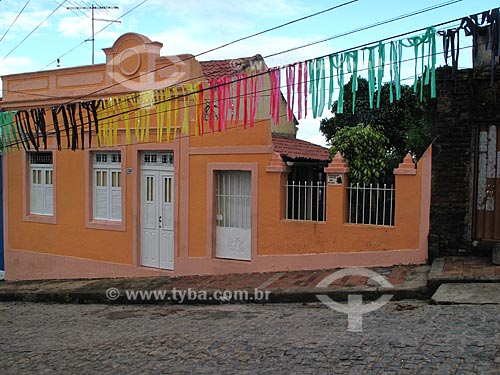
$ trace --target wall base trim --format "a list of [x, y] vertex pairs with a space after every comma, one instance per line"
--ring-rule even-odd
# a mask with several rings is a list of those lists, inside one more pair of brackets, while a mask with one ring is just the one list
[[391, 250], [364, 252], [332, 253], [296, 255], [258, 255], [251, 261], [242, 261], [212, 258], [175, 258], [175, 271], [170, 271], [131, 265], [100, 261], [14, 249], [6, 250], [5, 276], [6, 280], [68, 279], [105, 278], [126, 277], [130, 278], [147, 277], [201, 275], [260, 272], [281, 272], [303, 270], [328, 269], [352, 267], [387, 267], [402, 264], [425, 264], [427, 260], [427, 252], [423, 249]]

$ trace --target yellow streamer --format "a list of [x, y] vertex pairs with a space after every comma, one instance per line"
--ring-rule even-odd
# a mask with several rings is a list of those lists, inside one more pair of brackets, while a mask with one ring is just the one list
[[165, 105], [166, 113], [166, 124], [167, 142], [170, 142], [171, 135], [172, 117], [172, 97], [170, 91], [171, 90], [167, 88], [165, 92], [165, 101], [166, 107]]
[[130, 126], [130, 119], [129, 106], [128, 104], [131, 99], [131, 95], [127, 95], [123, 97], [118, 101], [119, 108], [125, 125], [126, 137], [126, 144], [129, 145], [132, 143], [131, 137]]
[[182, 132], [184, 134], [189, 134], [189, 100], [188, 96], [193, 92], [193, 85], [191, 84], [187, 84], [182, 87], [184, 97], [183, 95], [184, 109], [183, 119]]
[[157, 122], [157, 142], [161, 142], [163, 138], [163, 128], [165, 121], [166, 111], [165, 113], [166, 107], [166, 90], [168, 89], [162, 89], [157, 92], [157, 102], [156, 106]]
[[[118, 145], [118, 129], [119, 121], [118, 116], [120, 112], [119, 113], [119, 108], [118, 104], [120, 99], [114, 97], [112, 111], [113, 109], [113, 130], [112, 128], [113, 136], [113, 145]], [[111, 141], [111, 136], [110, 139]]]
[[179, 98], [178, 92], [178, 88], [173, 86], [172, 110], [173, 112], [174, 121], [173, 126], [174, 124], [174, 135], [173, 137], [174, 141], [177, 137], [178, 121], [178, 96]]

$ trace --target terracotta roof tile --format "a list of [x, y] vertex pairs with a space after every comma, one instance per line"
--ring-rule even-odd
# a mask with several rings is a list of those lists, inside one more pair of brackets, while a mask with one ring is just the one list
[[257, 55], [250, 57], [243, 57], [239, 58], [222, 60], [200, 61], [200, 63], [203, 73], [207, 79], [213, 79], [225, 76], [232, 76], [236, 74], [242, 73], [245, 69], [249, 67], [252, 61], [264, 61], [261, 55], [257, 54]]
[[319, 161], [324, 161], [326, 162], [330, 160], [329, 150], [325, 147], [302, 140], [282, 136], [272, 135], [272, 142], [274, 151], [280, 154], [284, 160], [296, 160]]

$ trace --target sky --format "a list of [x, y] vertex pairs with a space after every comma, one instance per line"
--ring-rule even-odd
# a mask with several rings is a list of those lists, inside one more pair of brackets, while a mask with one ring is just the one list
[[[357, 0], [325, 13], [207, 53], [203, 53], [232, 41], [350, 1], [346, 0], [327, 1], [295, 0], [210, 0], [100, 0], [93, 3], [89, 0], [0, 0], [0, 75], [70, 67], [92, 64], [91, 36], [92, 24], [90, 10], [68, 9], [78, 7], [117, 7], [118, 9], [95, 10], [95, 41], [95, 63], [105, 63], [103, 48], [111, 47], [118, 37], [127, 32], [137, 32], [163, 44], [161, 55], [189, 53], [197, 56], [198, 60], [235, 58], [262, 54], [268, 66], [280, 66], [333, 53], [456, 19], [500, 6], [500, 0], [439, 0]], [[309, 117], [299, 123], [298, 138], [325, 145], [325, 140], [319, 131], [319, 119]], [[412, 84], [414, 63], [411, 59], [403, 64], [403, 76], [409, 79], [405, 83]], [[449, 5], [374, 27], [369, 26], [443, 4]], [[460, 67], [471, 67], [470, 49], [465, 48], [460, 55]], [[330, 37], [334, 39], [304, 48], [294, 48]], [[471, 45], [471, 38], [462, 38], [461, 47]], [[266, 56], [288, 50], [293, 51], [266, 58]], [[440, 54], [437, 65], [443, 65], [444, 61]], [[438, 52], [443, 49], [438, 38]], [[326, 110], [322, 117], [332, 116]], [[109, 22], [101, 20], [119, 20], [120, 22]], [[453, 23], [444, 27], [457, 26]]]

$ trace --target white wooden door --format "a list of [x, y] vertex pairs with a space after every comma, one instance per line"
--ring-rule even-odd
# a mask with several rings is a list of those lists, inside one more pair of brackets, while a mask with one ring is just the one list
[[[158, 161], [153, 163], [143, 163], [141, 174], [141, 247], [140, 251], [141, 265], [151, 267], [174, 270], [174, 176], [172, 168], [168, 166], [157, 165]], [[157, 157], [152, 160], [160, 160]]]
[[223, 258], [243, 260], [251, 260], [251, 198], [251, 172], [247, 171], [218, 171], [217, 176], [216, 207], [216, 257]]

